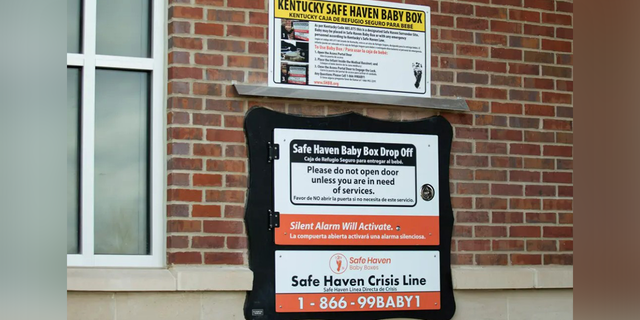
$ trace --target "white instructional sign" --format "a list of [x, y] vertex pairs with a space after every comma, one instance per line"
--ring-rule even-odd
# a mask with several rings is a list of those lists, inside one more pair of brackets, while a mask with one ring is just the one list
[[395, 310], [417, 310], [440, 309], [440, 275], [438, 251], [275, 251], [276, 269], [276, 308], [277, 312], [368, 311]]
[[410, 5], [375, 1], [335, 0], [271, 0], [270, 5], [269, 30], [269, 86], [292, 87], [327, 91], [368, 92], [392, 95], [430, 97], [430, 57], [430, 8], [426, 6]]

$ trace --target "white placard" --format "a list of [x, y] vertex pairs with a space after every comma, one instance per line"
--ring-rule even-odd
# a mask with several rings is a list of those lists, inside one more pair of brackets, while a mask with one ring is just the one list
[[351, 92], [355, 93], [374, 92], [380, 94], [420, 97], [430, 97], [431, 52], [430, 47], [430, 8], [426, 6], [411, 5], [374, 1], [340, 0], [315, 1], [307, 0], [270, 0], [269, 33], [269, 86], [301, 88], [315, 90]]

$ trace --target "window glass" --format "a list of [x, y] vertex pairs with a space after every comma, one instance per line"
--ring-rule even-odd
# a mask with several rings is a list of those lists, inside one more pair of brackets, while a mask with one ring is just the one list
[[79, 178], [79, 142], [80, 108], [79, 110], [80, 86], [80, 69], [76, 68], [67, 68], [67, 254], [75, 254], [79, 253]]
[[81, 10], [82, 6], [81, 4], [81, 0], [67, 0], [67, 53], [81, 53]]
[[97, 42], [96, 53], [102, 55], [111, 55], [137, 57], [150, 57], [150, 1], [146, 0], [97, 0], [97, 33], [96, 40]]
[[95, 254], [149, 254], [149, 241], [149, 195], [148, 174], [149, 128], [148, 122], [149, 112], [149, 73], [143, 72], [97, 69], [96, 74], [95, 139], [95, 193], [94, 200]]

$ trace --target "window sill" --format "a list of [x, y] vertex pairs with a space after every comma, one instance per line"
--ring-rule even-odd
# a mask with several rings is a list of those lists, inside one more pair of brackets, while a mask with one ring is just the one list
[[126, 269], [115, 268], [111, 269], [97, 268], [67, 268], [67, 291], [105, 291], [114, 292], [123, 291], [127, 292], [142, 291], [248, 291], [252, 289], [253, 273], [246, 267], [228, 267], [224, 266], [206, 267], [184, 267], [180, 266], [166, 269]]
[[[251, 291], [254, 274], [246, 267], [213, 266], [201, 267], [188, 267], [179, 266], [166, 269], [129, 269], [67, 268], [67, 291], [103, 291], [114, 292], [159, 291]], [[545, 267], [504, 267], [452, 266], [454, 290], [497, 290], [520, 289], [568, 289], [573, 288], [573, 266]]]

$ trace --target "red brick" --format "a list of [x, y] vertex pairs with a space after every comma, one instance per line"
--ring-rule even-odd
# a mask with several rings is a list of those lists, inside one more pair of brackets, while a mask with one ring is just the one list
[[470, 59], [460, 58], [443, 57], [441, 60], [442, 66], [443, 68], [460, 69], [473, 69], [473, 60]]
[[167, 192], [167, 201], [171, 201], [194, 202], [198, 202], [202, 201], [202, 190], [174, 189], [168, 189]]
[[491, 3], [495, 5], [501, 5], [514, 6], [521, 7], [522, 5], [522, 0], [491, 0]]
[[249, 0], [231, 0], [230, 2], [229, 0], [227, 6], [230, 7], [237, 8], [258, 9], [265, 9], [265, 2], [263, 1]]
[[542, 261], [542, 257], [541, 255], [531, 254], [512, 254], [511, 257], [511, 264], [514, 265], [541, 265]]
[[492, 245], [493, 252], [494, 251], [524, 251], [525, 247], [524, 241], [522, 240], [493, 240]]
[[476, 209], [481, 209], [502, 210], [506, 210], [508, 206], [508, 204], [507, 199], [495, 198], [476, 198]]
[[558, 196], [563, 197], [573, 197], [573, 187], [571, 186], [558, 186]]
[[522, 198], [511, 198], [509, 204], [510, 209], [536, 210], [540, 210], [540, 199]]
[[237, 172], [244, 173], [246, 170], [245, 166], [245, 162], [241, 160], [207, 160], [207, 171], [230, 172]]
[[522, 51], [518, 49], [497, 48], [493, 47], [492, 49], [491, 47], [491, 57], [495, 59], [521, 60], [522, 60]]
[[555, 224], [557, 221], [557, 214], [555, 213], [549, 213], [533, 212], [529, 212], [527, 213], [526, 214], [526, 222], [529, 223], [548, 223]]
[[451, 264], [456, 265], [473, 265], [473, 254], [453, 254], [452, 252], [451, 257]]
[[493, 195], [514, 196], [522, 196], [523, 194], [523, 187], [520, 185], [498, 184], [492, 184], [491, 189], [491, 194]]
[[547, 105], [540, 105], [526, 104], [525, 107], [525, 114], [527, 115], [542, 116], [547, 116], [551, 117], [555, 116], [555, 109], [553, 106]]
[[168, 263], [171, 264], [202, 264], [202, 257], [200, 252], [168, 252]]
[[473, 15], [474, 10], [472, 5], [468, 4], [448, 2], [441, 2], [440, 8], [440, 12], [443, 13], [453, 14], [468, 15]]
[[520, 23], [502, 21], [496, 20], [492, 20], [491, 23], [491, 31], [494, 32], [510, 33], [521, 34], [522, 32], [522, 24]]
[[224, 237], [220, 236], [195, 236], [192, 240], [192, 248], [201, 248], [206, 249], [223, 248], [224, 246]]
[[540, 155], [541, 153], [540, 147], [539, 145], [529, 144], [515, 144], [515, 143], [510, 145], [510, 154], [529, 155]]
[[265, 69], [265, 59], [261, 57], [234, 56], [228, 56], [228, 66], [233, 67], [238, 67], [258, 69]]
[[203, 135], [201, 128], [188, 128], [178, 127], [168, 128], [168, 139], [185, 140], [202, 140]]
[[207, 129], [207, 140], [211, 141], [234, 142], [244, 142], [244, 132], [242, 131], [233, 130], [213, 129]]
[[244, 82], [244, 72], [242, 71], [225, 70], [215, 69], [206, 69], [206, 79], [213, 81], [231, 81]]
[[227, 174], [226, 177], [226, 187], [237, 188], [246, 188], [248, 184], [247, 183], [247, 176], [241, 175], [231, 175]]
[[168, 31], [169, 35], [180, 34], [189, 34], [190, 32], [190, 23], [186, 21], [173, 21], [169, 23], [168, 27]]
[[233, 157], [246, 158], [247, 155], [245, 146], [232, 145], [228, 145], [225, 149], [225, 156], [228, 157]]
[[[196, 5], [197, 4], [211, 6], [221, 6], [224, 4], [224, 0], [195, 0]], [[173, 1], [178, 1], [186, 3], [188, 3], [191, 1], [189, 0], [170, 0], [170, 4]]]
[[521, 128], [529, 128], [538, 129], [539, 127], [539, 122], [540, 120], [536, 118], [528, 118], [514, 117], [510, 117], [509, 120], [509, 125], [510, 127]]
[[457, 165], [458, 165], [466, 167], [487, 167], [488, 165], [488, 157], [484, 156], [458, 155], [456, 157], [456, 161]]
[[485, 142], [476, 142], [476, 153], [489, 154], [506, 154], [507, 152], [507, 146], [505, 143]]
[[[224, 63], [224, 58], [222, 55], [216, 54], [210, 54], [196, 53], [194, 57], [195, 58], [195, 62], [196, 64], [212, 66], [222, 66]], [[200, 78], [197, 79], [201, 79], [201, 76]]]
[[543, 128], [549, 130], [571, 131], [572, 129], [572, 121], [560, 120], [545, 119], [543, 123]]
[[559, 243], [559, 251], [573, 251], [573, 240], [560, 240]]
[[554, 0], [525, 0], [524, 7], [527, 8], [532, 8], [545, 10], [550, 11], [554, 11], [555, 7]]
[[554, 51], [561, 52], [572, 52], [572, 42], [568, 41], [554, 40], [546, 39], [542, 39], [542, 50]]
[[170, 204], [166, 206], [167, 214], [168, 217], [188, 217], [189, 215], [189, 205], [183, 204]]
[[193, 220], [168, 220], [167, 223], [167, 232], [201, 232], [202, 228], [201, 225], [201, 221]]
[[431, 80], [435, 82], [454, 82], [454, 73], [450, 71], [446, 71], [432, 70], [431, 73]]
[[469, 226], [455, 225], [453, 231], [453, 237], [458, 238], [468, 238], [472, 237], [473, 230], [471, 226]]
[[557, 90], [573, 92], [573, 81], [560, 80], [556, 80], [556, 82]]
[[571, 2], [557, 1], [556, 4], [556, 11], [563, 12], [573, 13], [573, 3]]
[[[524, 51], [524, 61], [528, 62], [543, 63], [547, 63], [551, 64], [554, 63], [554, 54], [549, 52]], [[544, 74], [544, 70], [546, 66], [543, 66], [543, 76]]]
[[214, 144], [194, 144], [193, 149], [194, 147], [194, 155], [199, 156], [218, 157], [222, 155], [222, 149], [220, 145]]
[[[244, 263], [243, 254], [239, 252], [212, 252], [214, 253], [205, 252], [204, 263], [210, 265], [241, 265]], [[254, 0], [241, 0], [244, 1], [256, 1]], [[237, 0], [235, 1], [241, 1]]]
[[267, 55], [268, 53], [268, 43], [256, 42], [249, 42], [249, 53], [254, 54], [263, 54]]
[[465, 72], [459, 72], [457, 75], [457, 82], [460, 83], [484, 84], [488, 84], [489, 80], [489, 76], [485, 74], [480, 74]]
[[572, 173], [558, 172], [544, 172], [543, 175], [543, 182], [558, 183], [572, 183]]
[[475, 65], [475, 69], [479, 71], [485, 71], [492, 72], [505, 73], [507, 70], [507, 65], [505, 62], [485, 61], [480, 60], [476, 60]]
[[202, 79], [203, 70], [198, 68], [182, 67], [170, 67], [169, 72], [168, 79]]
[[520, 76], [511, 76], [495, 75], [491, 75], [491, 84], [495, 86], [500, 86], [521, 87], [522, 85], [522, 81]]
[[224, 214], [225, 218], [237, 218], [241, 219], [244, 218], [245, 211], [244, 207], [240, 206], [229, 205], [225, 205], [225, 207]]
[[259, 39], [265, 39], [264, 28], [262, 27], [253, 26], [231, 25], [227, 25], [227, 36], [244, 38]]
[[540, 21], [540, 13], [536, 11], [523, 10], [513, 9], [509, 9], [509, 19], [512, 20], [516, 20], [530, 22], [539, 23]]
[[540, 93], [535, 91], [512, 90], [509, 90], [509, 99], [511, 100], [526, 101], [530, 101], [535, 102], [540, 101]]
[[522, 168], [522, 158], [514, 157], [495, 157], [495, 156], [491, 158], [491, 167], [512, 168]]
[[557, 162], [558, 170], [572, 170], [573, 168], [573, 162], [572, 160], [558, 159]]
[[473, 180], [473, 171], [469, 169], [459, 169], [451, 168], [450, 171], [450, 179], [453, 180]]
[[168, 99], [168, 108], [173, 109], [181, 109], [202, 110], [202, 99], [196, 98], [176, 97], [172, 97]]
[[192, 216], [195, 217], [205, 217], [210, 218], [221, 217], [221, 207], [218, 205], [193, 205], [192, 212]]
[[180, 18], [184, 19], [201, 20], [203, 17], [203, 9], [201, 8], [188, 7], [178, 6], [173, 6], [169, 8], [169, 19]]
[[190, 185], [189, 174], [183, 173], [169, 173], [167, 177], [167, 184], [170, 186], [188, 186]]
[[546, 226], [543, 230], [543, 236], [546, 238], [572, 238], [573, 236], [573, 227], [561, 226]]
[[459, 113], [442, 113], [441, 115], [447, 119], [451, 124], [470, 125], [474, 124], [473, 123], [473, 116], [469, 114]]
[[458, 209], [468, 209], [472, 208], [472, 205], [471, 198], [463, 197], [451, 197], [451, 199], [452, 207]]
[[558, 38], [569, 39], [573, 39], [573, 29], [567, 28], [557, 28], [556, 31], [556, 37]]
[[538, 89], [542, 89], [553, 90], [554, 88], [554, 82], [552, 79], [538, 78], [525, 78], [525, 80], [524, 84], [525, 88]]
[[436, 14], [432, 14], [431, 16], [432, 22], [432, 26], [453, 27], [454, 25], [454, 19], [452, 16], [448, 16]]
[[181, 249], [188, 248], [189, 244], [189, 240], [187, 236], [170, 236], [168, 237], [167, 238], [167, 248], [170, 249], [177, 249], [177, 248]]
[[208, 83], [194, 83], [193, 86], [193, 94], [195, 95], [216, 96], [221, 96], [222, 94], [222, 85], [218, 84]]
[[557, 251], [557, 247], [556, 242], [555, 240], [528, 240], [527, 239], [526, 244], [527, 251]]
[[193, 185], [196, 186], [222, 186], [222, 177], [221, 175], [209, 174], [194, 174], [193, 179]]
[[553, 27], [536, 25], [525, 24], [524, 27], [524, 34], [531, 35], [539, 36], [554, 37], [555, 32]]
[[230, 249], [245, 249], [249, 246], [248, 245], [247, 237], [227, 237], [227, 247]]
[[492, 113], [513, 114], [518, 114], [518, 115], [522, 114], [522, 106], [521, 104], [513, 103], [506, 103], [492, 102], [491, 105], [491, 111]]
[[496, 99], [505, 100], [507, 97], [507, 92], [505, 89], [501, 89], [485, 87], [476, 87], [475, 90], [475, 97], [477, 98], [490, 99]]
[[432, 52], [438, 54], [453, 54], [454, 49], [454, 45], [451, 43], [436, 42], [432, 42]]
[[224, 34], [224, 27], [222, 24], [206, 23], [195, 23], [195, 34], [203, 35], [218, 36], [223, 36]]
[[538, 197], [551, 197], [556, 196], [556, 193], [555, 186], [541, 185], [527, 185], [525, 189], [525, 195], [527, 196]]
[[553, 255], [544, 255], [544, 264], [547, 265], [573, 265], [573, 255], [571, 254], [555, 254]]
[[524, 168], [529, 169], [542, 169], [551, 170], [555, 169], [555, 167], [553, 159], [528, 158], [524, 158]]
[[456, 222], [459, 223], [488, 223], [489, 221], [489, 217], [488, 212], [480, 211], [459, 211], [456, 215]]
[[510, 177], [509, 181], [528, 182], [539, 182], [540, 180], [540, 173], [538, 172], [526, 171], [511, 171], [509, 177]]
[[489, 240], [459, 240], [458, 243], [458, 251], [462, 252], [469, 251], [490, 251], [491, 249], [491, 241]]
[[206, 233], [225, 234], [242, 234], [244, 230], [243, 222], [237, 221], [233, 221], [225, 220], [227, 221], [219, 220], [213, 221], [204, 221], [204, 227], [203, 231]]
[[456, 20], [456, 27], [459, 28], [463, 29], [482, 30], [488, 30], [489, 26], [489, 24], [488, 20], [471, 18], [459, 17]]
[[543, 92], [542, 101], [546, 103], [565, 104], [571, 104], [572, 102], [572, 94], [553, 93], [551, 92]]
[[539, 41], [537, 38], [533, 38], [516, 36], [510, 36], [509, 39], [509, 46], [511, 47], [524, 48], [534, 49], [538, 49], [540, 45]]
[[476, 183], [458, 183], [457, 186], [457, 191], [455, 191], [459, 194], [488, 194], [489, 192], [489, 188], [488, 184]]
[[504, 223], [508, 224], [517, 223], [523, 223], [523, 213], [521, 212], [493, 212], [492, 215], [492, 223], [496, 224], [497, 223]]
[[[222, 22], [226, 22], [245, 23], [245, 13], [241, 11], [221, 10], [212, 9], [208, 9], [207, 14], [207, 19], [213, 21]], [[216, 0], [222, 2], [224, 1], [218, 0]], [[253, 14], [253, 12], [250, 13]]]
[[167, 169], [172, 170], [202, 170], [203, 166], [202, 160], [200, 159], [177, 158], [173, 158], [169, 159], [167, 165]]
[[530, 142], [549, 142], [554, 143], [555, 139], [553, 132], [528, 131], [526, 131], [525, 134], [525, 141]]
[[491, 139], [494, 140], [500, 140], [517, 141], [521, 141], [523, 140], [523, 136], [522, 131], [518, 130], [498, 129], [492, 129], [491, 132]]
[[475, 11], [475, 15], [478, 17], [492, 18], [499, 19], [506, 19], [507, 17], [507, 9], [505, 8], [488, 7], [482, 6], [476, 6]]
[[443, 40], [451, 41], [468, 42], [473, 42], [473, 32], [455, 30], [443, 29], [441, 32], [440, 39]]
[[543, 204], [543, 209], [546, 210], [570, 211], [573, 209], [573, 205], [572, 207], [573, 202], [572, 200], [560, 199], [544, 199]]
[[475, 255], [477, 265], [493, 265], [491, 266], [499, 265], [504, 266], [508, 265], [508, 255], [506, 254], [479, 254]]
[[494, 45], [506, 45], [507, 43], [507, 36], [498, 34], [497, 34], [476, 33], [475, 41], [477, 44]]
[[509, 73], [514, 74], [536, 75], [540, 75], [540, 67], [537, 65], [529, 64], [513, 63], [509, 63]]
[[507, 179], [507, 172], [505, 171], [493, 170], [476, 170], [475, 175], [475, 180], [482, 181], [482, 180], [493, 181], [506, 181]]
[[511, 226], [509, 229], [509, 236], [513, 238], [539, 238], [541, 235], [541, 227], [537, 226]]
[[572, 25], [572, 16], [570, 15], [563, 14], [547, 13], [543, 12], [542, 15], [542, 22], [547, 24], [566, 25]]
[[244, 203], [245, 194], [244, 191], [232, 190], [205, 190], [205, 197], [207, 202], [223, 202], [240, 203]]
[[[244, 41], [229, 40], [219, 39], [209, 39], [207, 42], [207, 47], [209, 50], [216, 51], [237, 52], [241, 53], [246, 51], [246, 46]], [[219, 65], [221, 65], [223, 60], [223, 56], [220, 56], [220, 60]]]
[[453, 141], [455, 142], [452, 142], [451, 152], [454, 153], [472, 153], [472, 144], [469, 142]]
[[455, 86], [447, 85], [443, 85], [440, 89], [440, 95], [443, 96], [452, 96], [459, 97], [472, 98], [473, 94], [473, 89], [469, 87]]
[[544, 146], [544, 156], [567, 157], [572, 157], [572, 153], [573, 149], [571, 146]]

